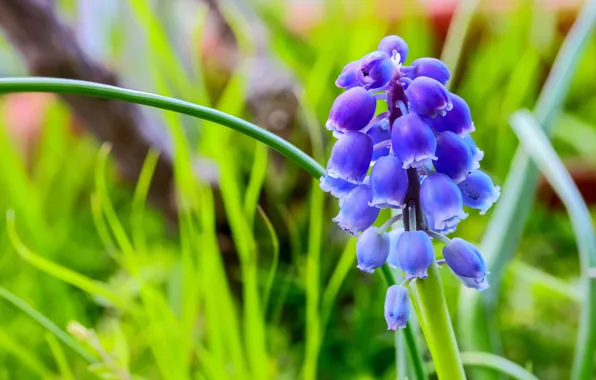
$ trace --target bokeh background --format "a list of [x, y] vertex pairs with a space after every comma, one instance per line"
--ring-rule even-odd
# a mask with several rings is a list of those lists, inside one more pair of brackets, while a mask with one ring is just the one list
[[[166, 379], [294, 379], [299, 378], [346, 379], [396, 378], [394, 336], [386, 331], [382, 313], [385, 285], [380, 277], [365, 275], [355, 269], [354, 242], [331, 221], [338, 207], [302, 169], [255, 141], [217, 125], [171, 113], [130, 106], [142, 114], [127, 133], [115, 133], [119, 123], [96, 115], [127, 113], [119, 107], [91, 108], [48, 94], [11, 94], [0, 96], [0, 214], [13, 210], [15, 225], [0, 219], [0, 379], [71, 378]], [[333, 140], [323, 126], [334, 98], [341, 92], [332, 84], [344, 65], [375, 49], [381, 37], [397, 33], [409, 43], [409, 61], [422, 56], [442, 57], [452, 70], [450, 89], [468, 100], [476, 127], [474, 138], [485, 154], [482, 166], [500, 186], [504, 184], [519, 142], [507, 123], [514, 110], [533, 107], [555, 57], [581, 6], [581, 1], [563, 0], [456, 1], [326, 0], [2, 0], [0, 13], [22, 15], [23, 19], [0, 18], [0, 76], [52, 75], [97, 80], [116, 77], [121, 86], [172, 96], [240, 116], [283, 137], [324, 163]], [[511, 261], [505, 267], [502, 286], [487, 290], [496, 301], [489, 330], [498, 341], [490, 349], [533, 371], [541, 379], [568, 379], [574, 349], [581, 298], [577, 246], [566, 211], [545, 181], [540, 180], [531, 212]], [[552, 141], [593, 211], [596, 194], [596, 40], [592, 37], [582, 54], [561, 114], [556, 121]], [[443, 277], [451, 314], [464, 351], [466, 339], [476, 333], [460, 313], [460, 284], [450, 275]], [[457, 229], [460, 237], [479, 242], [493, 211], [482, 217], [473, 212]], [[87, 353], [87, 357], [58, 339], [40, 320], [62, 330]], [[62, 46], [63, 28], [73, 29], [70, 48], [84, 52], [73, 59]], [[33, 15], [17, 9], [24, 4], [43, 13]], [[11, 39], [21, 28], [32, 38]], [[134, 154], [122, 153], [134, 144]], [[153, 171], [162, 173], [151, 182]]]

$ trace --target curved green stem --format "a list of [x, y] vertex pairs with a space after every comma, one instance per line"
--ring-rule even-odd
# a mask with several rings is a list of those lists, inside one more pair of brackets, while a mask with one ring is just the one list
[[452, 324], [450, 320], [445, 297], [441, 284], [440, 276], [437, 265], [434, 261], [428, 272], [428, 277], [422, 280], [416, 280], [413, 285], [418, 300], [418, 304], [423, 322], [423, 332], [431, 354], [439, 379], [457, 380], [466, 378]]
[[177, 112], [210, 121], [231, 128], [266, 144], [301, 166], [316, 178], [324, 175], [324, 169], [313, 159], [295, 146], [276, 135], [253, 124], [244, 120], [211, 108], [172, 98], [128, 89], [91, 82], [57, 78], [25, 77], [23, 78], [0, 78], [0, 93], [33, 92], [45, 92], [73, 94], [119, 100]]

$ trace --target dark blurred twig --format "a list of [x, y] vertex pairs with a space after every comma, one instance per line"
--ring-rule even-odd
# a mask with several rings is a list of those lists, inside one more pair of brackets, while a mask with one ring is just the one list
[[241, 63], [240, 69], [246, 74], [248, 85], [246, 99], [248, 108], [257, 124], [287, 139], [290, 137], [291, 127], [295, 120], [298, 106], [298, 101], [294, 93], [296, 84], [291, 74], [280, 62], [276, 61], [271, 53], [266, 30], [257, 16], [248, 4], [232, 0], [232, 4], [239, 9], [250, 32], [250, 38], [255, 50], [250, 56], [243, 56], [238, 48], [237, 39], [222, 8], [227, 5], [220, 0], [202, 0], [209, 7], [211, 26], [216, 32], [212, 35], [218, 40], [216, 45], [220, 52], [209, 52], [210, 57], [219, 61], [220, 65], [225, 67], [231, 72]]
[[[71, 95], [61, 95], [79, 119], [101, 140], [112, 144], [115, 157], [121, 173], [127, 180], [135, 181], [138, 177], [149, 148], [153, 146], [161, 151], [149, 192], [149, 199], [171, 218], [176, 214], [172, 194], [172, 185], [173, 171], [170, 159], [171, 153], [165, 132], [156, 121], [146, 117], [139, 106], [111, 100]], [[93, 61], [86, 55], [70, 29], [59, 21], [54, 12], [50, 1], [30, 0], [0, 0], [0, 25], [9, 40], [22, 54], [31, 75], [85, 80], [112, 85], [120, 85], [116, 75], [101, 64]]]

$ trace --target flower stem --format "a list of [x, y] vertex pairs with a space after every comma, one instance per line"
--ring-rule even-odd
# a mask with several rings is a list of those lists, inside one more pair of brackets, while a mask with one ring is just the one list
[[386, 118], [389, 116], [389, 112], [383, 112], [373, 118], [367, 125], [365, 128], [361, 129], [361, 132], [365, 133], [379, 122], [385, 118]]
[[398, 214], [393, 216], [389, 219], [382, 225], [379, 228], [380, 230], [384, 232], [385, 231], [395, 223], [399, 221], [403, 218], [403, 214]]
[[438, 240], [447, 245], [451, 243], [451, 239], [450, 239], [445, 236], [435, 232], [431, 231], [425, 231], [426, 234], [432, 238], [434, 238]]
[[387, 148], [391, 146], [391, 140], [387, 140], [380, 142], [374, 145], [373, 147], [373, 151], [379, 150], [380, 149]]
[[419, 307], [423, 321], [422, 325], [424, 335], [428, 345], [439, 379], [454, 380], [464, 379], [466, 378], [461, 359], [452, 324], [450, 319], [437, 265], [434, 261], [429, 270], [429, 274], [426, 279], [415, 281], [413, 287], [416, 293]]

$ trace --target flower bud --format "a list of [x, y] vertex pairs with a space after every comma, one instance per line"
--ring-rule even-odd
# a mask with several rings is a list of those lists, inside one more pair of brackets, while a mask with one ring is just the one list
[[405, 274], [405, 278], [418, 278], [422, 279], [427, 277], [427, 271], [434, 259], [434, 253], [431, 241], [427, 234], [422, 231], [404, 231], [398, 239], [395, 253], [399, 267]]
[[[389, 121], [386, 117], [371, 127], [366, 133], [371, 137], [373, 141], [373, 145], [381, 142], [386, 141], [391, 139], [391, 131], [389, 127]], [[373, 163], [381, 157], [387, 156], [390, 153], [391, 147], [382, 147], [384, 148], [377, 149], [373, 151], [372, 162]]]
[[480, 210], [480, 214], [484, 215], [489, 208], [497, 201], [500, 195], [500, 187], [494, 185], [490, 177], [480, 170], [475, 170], [463, 181], [458, 185], [462, 195], [464, 205]]
[[339, 214], [333, 220], [344, 230], [354, 235], [368, 228], [375, 222], [380, 210], [374, 207], [368, 205], [372, 198], [372, 193], [369, 186], [363, 184], [357, 186], [344, 197], [342, 199]]
[[395, 71], [393, 62], [392, 61], [388, 54], [382, 51], [375, 51], [368, 54], [361, 59], [357, 67], [356, 76], [359, 82], [367, 89], [373, 89], [380, 88], [387, 84], [392, 77]]
[[361, 85], [356, 76], [357, 66], [358, 68], [359, 61], [354, 61], [345, 65], [342, 71], [335, 82], [336, 86], [341, 88], [348, 89]]
[[431, 160], [435, 160], [436, 140], [432, 130], [419, 115], [412, 113], [398, 118], [394, 121], [391, 139], [393, 149], [396, 155], [402, 162], [404, 170], [411, 167], [419, 167]]
[[489, 273], [486, 268], [486, 264], [477, 248], [473, 245], [460, 238], [454, 238], [451, 242], [443, 248], [444, 259], [449, 267], [463, 283], [467, 287], [476, 289], [480, 291], [486, 290], [489, 286], [485, 276]]
[[332, 149], [331, 156], [327, 165], [327, 175], [334, 178], [338, 178], [353, 183], [361, 183], [365, 177], [371, 162], [373, 150], [373, 145], [372, 138], [366, 134], [356, 131], [349, 131], [341, 136], [336, 142]]
[[405, 328], [409, 315], [409, 292], [407, 288], [397, 285], [392, 285], [387, 290], [384, 308], [384, 315], [388, 326], [388, 330], [395, 330]]
[[328, 192], [336, 198], [340, 199], [349, 193], [352, 189], [356, 187], [357, 185], [346, 181], [342, 179], [330, 177], [329, 175], [325, 175], [320, 178], [320, 187], [324, 192]]
[[396, 269], [400, 269], [397, 254], [397, 243], [400, 237], [406, 230], [402, 227], [392, 229], [388, 234], [390, 239], [390, 247], [389, 254], [387, 262], [389, 266]]
[[373, 95], [361, 87], [353, 87], [339, 95], [335, 100], [332, 106], [329, 118], [326, 124], [327, 129], [342, 132], [350, 130], [359, 130], [365, 127], [373, 118], [376, 108], [376, 101]]
[[402, 64], [404, 63], [407, 57], [408, 52], [408, 48], [407, 44], [404, 39], [398, 36], [394, 35], [390, 35], [383, 38], [380, 42], [378, 46], [378, 50], [386, 52], [390, 57], [395, 58], [399, 53], [399, 63]]
[[373, 167], [370, 176], [370, 184], [373, 196], [370, 205], [379, 208], [403, 208], [404, 204], [404, 200], [408, 186], [408, 180], [406, 171], [402, 167], [401, 161], [397, 158], [393, 156], [387, 156], [379, 158]]
[[427, 218], [429, 228], [440, 233], [449, 233], [454, 231], [457, 224], [468, 216], [462, 209], [463, 205], [462, 196], [457, 186], [447, 175], [440, 173], [434, 173], [429, 175], [422, 181], [420, 191], [420, 200], [422, 208]]
[[438, 115], [442, 116], [452, 109], [452, 105], [448, 95], [447, 89], [439, 82], [434, 79], [427, 77], [418, 77], [411, 82], [405, 92], [409, 101], [411, 110], [421, 116], [434, 118]]
[[358, 264], [356, 268], [368, 273], [373, 273], [375, 269], [385, 264], [386, 261], [389, 254], [390, 244], [390, 239], [387, 233], [376, 227], [370, 227], [363, 232], [358, 238], [356, 246], [356, 251]]
[[463, 139], [466, 144], [470, 150], [472, 157], [472, 169], [474, 170], [480, 168], [480, 166], [479, 162], [483, 159], [484, 155], [484, 152], [478, 148], [473, 139], [470, 135], [466, 135]]
[[475, 130], [473, 121], [472, 121], [470, 109], [465, 101], [460, 97], [455, 94], [451, 93], [449, 95], [453, 107], [445, 116], [433, 118], [429, 120], [429, 124], [435, 131], [440, 132], [450, 131], [458, 135], [463, 138]]
[[446, 84], [450, 77], [450, 73], [448, 68], [441, 60], [434, 58], [426, 57], [414, 60], [410, 67], [403, 67], [401, 71], [406, 74], [407, 78], [414, 79], [420, 77], [428, 77], [434, 79], [444, 85]]
[[437, 143], [436, 154], [437, 158], [434, 164], [436, 171], [447, 175], [457, 183], [463, 181], [473, 168], [473, 164], [471, 152], [464, 140], [452, 132], [447, 131], [440, 134], [437, 138]]

